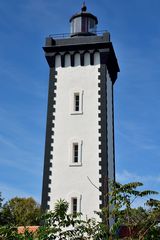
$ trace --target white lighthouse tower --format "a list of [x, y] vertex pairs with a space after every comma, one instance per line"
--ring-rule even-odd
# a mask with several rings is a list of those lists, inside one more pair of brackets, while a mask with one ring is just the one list
[[109, 180], [115, 180], [114, 132], [113, 90], [119, 68], [111, 41], [109, 31], [97, 36], [96, 28], [98, 23], [97, 18], [92, 14], [88, 12], [86, 6], [83, 5], [81, 12], [72, 16], [70, 20], [71, 26], [71, 35], [65, 38], [62, 36], [57, 39], [56, 37], [48, 37], [44, 48], [45, 56], [49, 65], [50, 71], [47, 120], [44, 167], [42, 199], [42, 208], [52, 210], [56, 201], [61, 198], [67, 200], [70, 205], [70, 213], [81, 212], [89, 217], [93, 217], [94, 211], [98, 211], [107, 204], [107, 194]]

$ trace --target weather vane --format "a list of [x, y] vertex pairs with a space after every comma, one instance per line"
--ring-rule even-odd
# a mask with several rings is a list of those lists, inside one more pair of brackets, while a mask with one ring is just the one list
[[83, 1], [82, 10], [82, 12], [85, 12], [87, 9], [85, 1]]

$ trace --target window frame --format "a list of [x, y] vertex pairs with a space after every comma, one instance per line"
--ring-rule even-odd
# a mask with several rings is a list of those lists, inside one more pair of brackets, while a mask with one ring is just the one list
[[72, 158], [73, 162], [74, 163], [78, 163], [79, 153], [79, 144], [77, 143], [73, 143], [73, 160]]
[[[70, 158], [69, 162], [69, 166], [82, 166], [82, 149], [83, 141], [78, 139], [73, 139], [70, 144], [70, 153], [69, 160]], [[77, 161], [74, 161], [75, 157], [75, 145], [78, 146], [78, 157]]]
[[[74, 103], [73, 102], [74, 106], [74, 110], [75, 112], [79, 112], [80, 110], [80, 94], [78, 93], [74, 93], [74, 101], [73, 99]], [[77, 99], [77, 97], [78, 97], [78, 98]], [[77, 109], [78, 109], [78, 110], [77, 111]]]
[[66, 197], [67, 201], [71, 204], [69, 204], [69, 210], [68, 208], [69, 213], [73, 214], [71, 213], [73, 213], [72, 209], [73, 211], [72, 204], [72, 199], [76, 198], [77, 200], [77, 213], [81, 213], [82, 203], [82, 194], [80, 192], [72, 191], [68, 193]]
[[[78, 198], [76, 197], [72, 197], [71, 200], [71, 213], [74, 215], [78, 213]], [[74, 200], [76, 200], [76, 204], [75, 205]], [[76, 205], [76, 211], [74, 208]]]
[[[83, 114], [83, 99], [84, 91], [79, 89], [73, 89], [71, 93], [70, 102], [70, 114], [73, 115], [79, 115]], [[76, 96], [79, 96], [79, 108], [77, 111], [76, 108]]]

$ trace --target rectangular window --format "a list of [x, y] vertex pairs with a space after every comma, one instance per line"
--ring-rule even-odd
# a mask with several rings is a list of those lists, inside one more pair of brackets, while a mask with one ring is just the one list
[[78, 149], [79, 151], [78, 144], [79, 143], [74, 143], [73, 146], [73, 163], [78, 163], [78, 151], [79, 153]]
[[72, 198], [72, 204], [71, 202], [72, 208], [72, 213], [73, 215], [77, 213], [77, 198]]
[[73, 89], [70, 95], [70, 114], [73, 115], [78, 115], [83, 114], [83, 90], [77, 89]]
[[69, 159], [69, 166], [82, 166], [82, 147], [83, 141], [78, 139], [72, 139], [70, 143]]
[[79, 93], [75, 93], [74, 96], [74, 111], [77, 112], [80, 110], [80, 98]]

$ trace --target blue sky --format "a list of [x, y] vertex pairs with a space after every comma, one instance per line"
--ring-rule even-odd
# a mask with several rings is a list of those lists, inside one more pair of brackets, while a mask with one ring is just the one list
[[[0, 48], [0, 171], [0, 190], [6, 200], [15, 196], [32, 196], [40, 202], [41, 196], [43, 164], [45, 134], [49, 70], [42, 49], [45, 37], [52, 33], [68, 33], [70, 28], [68, 21], [71, 15], [80, 10], [82, 1], [76, 0], [60, 1], [44, 0], [17, 0], [11, 1], [1, 0], [0, 9], [0, 37], [1, 41]], [[143, 181], [146, 188], [160, 191], [160, 113], [159, 109], [160, 103], [159, 93], [160, 85], [160, 17], [159, 13], [160, 5], [159, 0], [137, 0], [131, 1], [125, 0], [121, 1], [113, 0], [87, 0], [88, 10], [95, 14], [99, 20], [98, 30], [106, 29], [111, 32], [111, 37], [117, 56], [121, 71], [114, 87], [115, 91], [115, 129], [116, 151], [116, 168], [117, 178], [120, 182], [137, 181]]]

